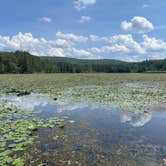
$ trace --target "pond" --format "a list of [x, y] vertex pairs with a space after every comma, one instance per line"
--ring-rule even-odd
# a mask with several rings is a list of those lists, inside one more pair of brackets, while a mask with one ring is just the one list
[[34, 138], [33, 143], [28, 146], [24, 154], [26, 162], [26, 165], [47, 165], [51, 166], [58, 165], [88, 165], [121, 166], [158, 166], [166, 164], [166, 134], [165, 130], [166, 122], [166, 110], [162, 109], [150, 110], [140, 114], [134, 114], [128, 111], [118, 110], [110, 106], [101, 106], [96, 107], [92, 104], [87, 102], [82, 102], [69, 104], [59, 104], [59, 102], [52, 99], [48, 96], [41, 94], [32, 94], [25, 96], [19, 96], [11, 95], [2, 97], [1, 100], [6, 101], [6, 107], [15, 107], [25, 111], [35, 111], [39, 110], [41, 111], [31, 117], [36, 118], [44, 118], [48, 119], [54, 117], [68, 117], [70, 124], [65, 123], [65, 127], [61, 128], [57, 126], [51, 128], [41, 127], [33, 133]]

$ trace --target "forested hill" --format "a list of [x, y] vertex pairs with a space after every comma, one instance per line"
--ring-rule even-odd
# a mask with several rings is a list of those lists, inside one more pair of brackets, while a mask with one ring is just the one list
[[153, 60], [134, 63], [126, 62], [115, 60], [108, 59], [94, 60], [83, 60], [71, 58], [49, 57], [40, 57], [29, 54], [28, 52], [17, 51], [15, 52], [0, 52], [0, 73], [54, 73], [80, 73], [97, 72], [114, 73], [135, 72], [165, 72], [166, 70], [166, 59], [164, 60]]
[[106, 64], [110, 63], [108, 64], [113, 63], [122, 63], [123, 61], [116, 60], [110, 59], [78, 59], [74, 58], [60, 57], [52, 57], [44, 56], [46, 57], [41, 57], [42, 59], [51, 60], [53, 62], [66, 62], [76, 64]]
[[0, 52], [0, 73], [29, 73], [46, 72], [53, 72], [57, 70], [56, 65], [52, 62], [48, 60], [43, 60], [39, 57], [35, 56], [32, 55], [27, 52], [15, 51], [17, 52]]
[[64, 71], [65, 73], [65, 68], [62, 67], [65, 66], [71, 66], [80, 68], [84, 71], [82, 72], [99, 72], [114, 73], [133, 72], [166, 72], [166, 59], [162, 60], [148, 60], [140, 62], [127, 62], [118, 60], [108, 59], [89, 60], [85, 59], [80, 59], [61, 57], [41, 57], [42, 59], [51, 61], [57, 64], [58, 68]]

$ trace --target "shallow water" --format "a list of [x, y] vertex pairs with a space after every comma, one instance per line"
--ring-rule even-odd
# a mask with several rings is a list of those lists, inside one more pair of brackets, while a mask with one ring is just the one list
[[75, 123], [66, 125], [64, 129], [60, 129], [56, 127], [52, 129], [42, 128], [34, 134], [38, 136], [35, 140], [34, 144], [30, 146], [26, 153], [27, 165], [36, 165], [41, 163], [52, 166], [57, 165], [94, 165], [133, 166], [157, 166], [164, 165], [164, 160], [166, 157], [166, 134], [165, 130], [166, 122], [166, 110], [144, 112], [144, 114], [136, 115], [126, 111], [116, 110], [111, 107], [104, 107], [96, 108], [87, 102], [62, 105], [57, 105], [57, 103], [49, 97], [39, 94], [31, 94], [33, 95], [19, 97], [13, 96], [4, 97], [3, 100], [10, 100], [7, 106], [13, 106], [25, 110], [42, 110], [39, 116], [44, 117], [63, 116], [61, 117], [67, 116], [77, 122]]
[[54, 100], [49, 97], [49, 96], [41, 94], [29, 94], [31, 95], [20, 96], [12, 95], [2, 96], [0, 99], [0, 100], [4, 101], [8, 101], [6, 105], [8, 107], [16, 107], [16, 108], [28, 111], [33, 111], [40, 110], [45, 111], [50, 110], [48, 111], [52, 110], [55, 110], [55, 104]]

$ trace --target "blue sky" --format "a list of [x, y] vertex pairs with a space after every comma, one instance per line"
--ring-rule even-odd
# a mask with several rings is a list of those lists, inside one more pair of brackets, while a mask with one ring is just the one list
[[80, 58], [91, 58], [89, 59], [104, 58], [119, 59], [129, 61], [138, 61], [146, 59], [161, 59], [166, 58], [166, 21], [165, 17], [166, 1], [162, 0], [154, 1], [156, 0], [32, 0], [1, 0], [0, 21], [0, 50], [6, 51], [23, 50], [31, 52], [33, 54], [43, 56], [62, 56]]

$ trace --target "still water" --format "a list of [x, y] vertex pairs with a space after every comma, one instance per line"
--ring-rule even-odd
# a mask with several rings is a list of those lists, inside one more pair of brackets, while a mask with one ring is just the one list
[[25, 110], [43, 110], [38, 116], [47, 118], [55, 116], [62, 117], [66, 116], [75, 121], [75, 123], [68, 125], [63, 129], [56, 127], [52, 129], [45, 128], [41, 128], [34, 134], [38, 136], [35, 140], [34, 144], [29, 147], [26, 153], [27, 165], [36, 165], [40, 164], [53, 166], [58, 165], [71, 165], [92, 166], [96, 165], [113, 166], [163, 166], [166, 162], [166, 110], [159, 109], [143, 113], [136, 115], [127, 111], [115, 110], [112, 106], [104, 107], [94, 107], [89, 103], [85, 102], [70, 104], [59, 105], [53, 100], [47, 96], [39, 94], [31, 94], [33, 95], [19, 97], [15, 96], [7, 96], [2, 99], [9, 100], [8, 105], [16, 107]]

